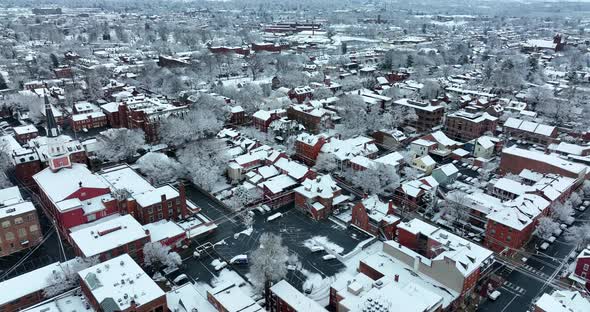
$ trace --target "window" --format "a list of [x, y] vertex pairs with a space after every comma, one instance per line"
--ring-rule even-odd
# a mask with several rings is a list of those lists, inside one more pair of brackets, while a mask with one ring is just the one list
[[511, 237], [509, 234], [506, 239], [507, 242], [510, 242], [511, 241]]
[[32, 214], [30, 214], [26, 216], [27, 222], [33, 221], [34, 217], [34, 215]]
[[150, 223], [154, 222], [154, 216], [152, 215], [149, 216], [149, 221]]
[[162, 206], [163, 205], [159, 204], [157, 206], [157, 211], [162, 211]]
[[171, 200], [170, 199], [167, 203], [168, 208], [171, 208], [173, 205], [173, 201]]
[[20, 239], [21, 237], [21, 239], [26, 237], [27, 235], [26, 229], [24, 228], [19, 228], [18, 231], [18, 235]]
[[168, 209], [168, 215], [169, 217], [173, 215], [173, 209]]
[[15, 238], [13, 233], [12, 232], [8, 232], [5, 234], [5, 238], [7, 241], [11, 241], [15, 239], [13, 238]]
[[153, 212], [153, 207], [148, 207], [147, 211], [148, 211], [149, 214], [152, 214]]
[[180, 204], [180, 200], [178, 197], [176, 200], [176, 204], [179, 205]]
[[29, 232], [34, 232], [38, 231], [38, 226], [36, 225], [31, 225], [29, 228]]
[[9, 220], [7, 221], [2, 222], [2, 228], [6, 228], [10, 227], [11, 223]]
[[158, 220], [164, 219], [163, 218], [163, 214], [162, 213], [158, 213]]
[[590, 267], [590, 265], [588, 264], [584, 264], [583, 269], [584, 271], [588, 271], [588, 270]]

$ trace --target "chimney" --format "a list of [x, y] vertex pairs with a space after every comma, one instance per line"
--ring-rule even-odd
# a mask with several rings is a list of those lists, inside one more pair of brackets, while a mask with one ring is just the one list
[[80, 182], [78, 184], [81, 189], [82, 186], [82, 181], [78, 181]]
[[395, 282], [399, 282], [399, 275], [397, 274], [395, 274], [394, 279]]
[[161, 196], [161, 201], [162, 203], [166, 202], [166, 196], [167, 195], [163, 194]]
[[419, 271], [420, 263], [421, 261], [420, 256], [416, 256], [414, 259], [413, 265], [413, 269], [416, 273], [417, 272]]
[[387, 214], [389, 215], [394, 214], [394, 210], [393, 201], [390, 199], [388, 203], [388, 209]]
[[150, 230], [148, 229], [144, 229], [146, 235], [150, 236]]

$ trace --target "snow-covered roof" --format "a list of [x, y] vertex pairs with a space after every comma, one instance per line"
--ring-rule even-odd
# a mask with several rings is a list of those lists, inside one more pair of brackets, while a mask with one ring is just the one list
[[541, 135], [546, 136], [550, 136], [555, 132], [555, 127], [528, 121], [521, 120], [516, 118], [511, 117], [506, 120], [503, 127], [517, 129], [524, 131]]
[[[435, 251], [436, 257], [429, 259], [432, 261], [450, 259], [454, 261], [457, 269], [463, 276], [467, 277], [474, 271], [489, 264], [493, 252], [483, 247], [473, 243], [463, 238], [441, 228], [434, 226], [419, 219], [414, 219], [407, 222], [403, 222], [398, 225], [398, 229], [402, 229], [410, 233], [415, 234], [419, 233], [426, 236], [431, 240], [438, 243], [437, 248]], [[396, 242], [390, 241], [383, 243], [395, 246]]]
[[191, 312], [195, 311], [204, 312], [217, 312], [217, 310], [207, 299], [205, 294], [201, 294], [192, 283], [187, 283], [184, 285], [173, 289], [166, 293], [166, 297], [167, 305], [170, 311], [181, 312]]
[[402, 280], [403, 276], [398, 275], [398, 280], [391, 276], [385, 276], [376, 281], [370, 278], [363, 273], [359, 273], [354, 276], [341, 276], [331, 287], [337, 291], [338, 297], [342, 298], [337, 304], [348, 311], [362, 311], [366, 310], [375, 311], [379, 310], [381, 306], [386, 307], [394, 307], [400, 311], [409, 312], [435, 311], [442, 308], [444, 302], [442, 296], [433, 291], [433, 288], [425, 286], [423, 281], [419, 281], [414, 279], [406, 280]]
[[263, 311], [263, 308], [258, 305], [254, 300], [239, 287], [230, 281], [226, 281], [212, 289], [208, 290], [209, 295], [215, 299], [223, 308], [223, 311], [232, 312], [248, 312]]
[[505, 178], [499, 178], [494, 184], [494, 188], [519, 196], [530, 190], [530, 188], [526, 185], [520, 183], [511, 179]]
[[140, 194], [134, 194], [133, 196], [136, 201], [141, 207], [145, 207], [153, 205], [162, 202], [162, 195], [168, 200], [178, 197], [179, 195], [178, 191], [169, 185], [165, 185], [160, 187], [151, 189], [144, 192]]
[[103, 309], [113, 311], [117, 310], [122, 311], [129, 309], [133, 301], [139, 308], [165, 295], [161, 288], [154, 282], [128, 254], [124, 254], [103, 262], [94, 266], [80, 271], [78, 274], [94, 298]]
[[24, 125], [22, 126], [15, 127], [13, 128], [14, 130], [16, 135], [20, 135], [38, 132], [37, 128], [33, 125]]
[[273, 194], [277, 194], [282, 192], [296, 185], [297, 185], [297, 181], [285, 174], [282, 174], [271, 178], [264, 182], [259, 185], [266, 186]]
[[425, 111], [432, 112], [439, 109], [444, 109], [442, 106], [438, 105], [432, 105], [430, 102], [418, 101], [404, 98], [394, 101], [393, 104], [400, 105], [416, 109], [417, 110], [421, 110]]
[[162, 220], [157, 222], [147, 224], [143, 226], [145, 230], [149, 230], [150, 240], [152, 242], [158, 242], [184, 234], [184, 229], [179, 226], [175, 222], [167, 220]]
[[270, 289], [273, 294], [274, 294], [296, 311], [315, 312], [323, 312], [328, 311], [325, 309], [315, 301], [311, 299], [304, 295], [300, 292], [294, 287], [285, 280], [281, 280], [281, 281], [273, 285]]
[[309, 199], [319, 197], [326, 199], [333, 198], [335, 193], [341, 190], [341, 189], [333, 179], [330, 175], [319, 175], [314, 179], [307, 179], [303, 182], [301, 186], [295, 189], [295, 193], [296, 192], [300, 194]]
[[493, 141], [488, 137], [486, 136], [482, 136], [477, 139], [477, 144], [479, 144], [482, 148], [487, 149], [493, 148], [495, 145]]
[[488, 219], [520, 231], [530, 225], [534, 220], [549, 204], [549, 202], [540, 196], [533, 194], [524, 194], [512, 200], [504, 203], [504, 207], [489, 213], [487, 217]]
[[54, 204], [63, 200], [81, 188], [87, 188], [108, 189], [108, 185], [98, 176], [94, 174], [84, 165], [76, 163], [72, 163], [72, 168], [63, 168], [56, 172], [53, 172], [50, 168], [46, 168], [33, 176], [33, 178], [37, 184]]
[[104, 222], [98, 220], [85, 227], [72, 232], [70, 236], [73, 241], [85, 257], [91, 257], [127, 244], [143, 238], [149, 237], [143, 227], [130, 215], [122, 215]]
[[430, 134], [438, 144], [442, 145], [446, 147], [462, 145], [462, 143], [456, 141], [451, 139], [445, 134], [441, 131], [440, 130], [434, 132]]
[[309, 170], [308, 167], [290, 159], [286, 158], [282, 158], [277, 160], [274, 165], [282, 171], [291, 177], [297, 180], [302, 179], [306, 175]]
[[590, 311], [590, 301], [577, 291], [557, 290], [550, 294], [544, 293], [534, 304], [543, 311], [560, 312], [581, 312]]
[[440, 166], [438, 169], [439, 169], [447, 176], [451, 176], [458, 173], [460, 171], [451, 163]]
[[373, 154], [379, 151], [377, 147], [374, 143], [373, 144], [374, 140], [363, 136], [343, 140], [332, 138], [322, 146], [321, 151], [323, 153], [328, 153], [334, 155], [338, 159], [342, 161], [346, 160], [350, 160], [356, 156], [365, 156]]
[[23, 201], [23, 198], [17, 186], [12, 186], [14, 187], [3, 188], [5, 189], [0, 189], [0, 206], [6, 206]]
[[0, 306], [6, 304], [23, 297], [40, 291], [51, 285], [53, 277], [57, 274], [63, 274], [63, 270], [59, 262], [54, 263], [4, 281], [0, 283], [0, 289], [3, 289], [0, 293]]
[[514, 146], [507, 148], [503, 149], [502, 153], [510, 154], [515, 156], [529, 159], [545, 163], [572, 173], [577, 175], [581, 174], [585, 174], [587, 171], [587, 166], [577, 163], [571, 162], [567, 160], [561, 158], [557, 155], [551, 154], [546, 154], [542, 152], [534, 150], [530, 150], [519, 148]]
[[565, 142], [561, 142], [558, 144], [550, 144], [548, 148], [549, 148], [549, 150], [555, 151], [566, 154], [576, 155], [580, 156], [586, 151], [590, 150], [590, 146], [585, 146], [573, 144]]

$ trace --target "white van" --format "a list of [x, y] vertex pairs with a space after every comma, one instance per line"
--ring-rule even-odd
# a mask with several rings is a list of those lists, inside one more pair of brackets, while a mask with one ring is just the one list
[[272, 215], [267, 218], [267, 222], [269, 222], [279, 218], [283, 216], [283, 214], [279, 212], [277, 213], [276, 213]]

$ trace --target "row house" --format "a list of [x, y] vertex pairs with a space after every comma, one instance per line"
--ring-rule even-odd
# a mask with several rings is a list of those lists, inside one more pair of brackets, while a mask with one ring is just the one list
[[463, 144], [454, 140], [450, 138], [443, 132], [439, 130], [426, 135], [420, 138], [431, 142], [437, 143], [435, 149], [430, 151], [430, 153], [437, 155], [441, 157], [446, 157], [450, 155], [452, 151], [458, 148], [462, 147]]
[[503, 131], [506, 136], [541, 144], [548, 145], [557, 139], [558, 132], [556, 127], [510, 117], [503, 123]]
[[403, 144], [409, 139], [404, 133], [404, 132], [397, 129], [382, 129], [372, 134], [373, 138], [381, 145], [389, 149], [394, 149]]
[[245, 174], [255, 168], [273, 164], [282, 158], [287, 158], [286, 153], [274, 149], [267, 145], [263, 145], [251, 149], [244, 154], [239, 155], [229, 162], [227, 172], [228, 176], [232, 182], [237, 182], [243, 180]]
[[412, 120], [408, 123], [419, 131], [427, 131], [431, 130], [436, 127], [440, 126], [442, 123], [445, 110], [443, 106], [439, 104], [428, 102], [413, 100], [404, 98], [399, 100], [393, 101], [393, 105], [400, 105], [407, 108], [414, 109], [417, 116], [417, 120]]
[[564, 159], [555, 154], [549, 154], [534, 150], [525, 149], [514, 146], [503, 148], [499, 168], [500, 172], [504, 174], [508, 173], [519, 174], [525, 169], [544, 174], [556, 174], [576, 179], [576, 183], [581, 183], [586, 177], [588, 173], [587, 166]]
[[292, 203], [295, 199], [295, 194], [294, 189], [300, 185], [295, 179], [286, 174], [280, 174], [269, 179], [257, 185], [262, 189], [263, 195], [263, 199], [264, 203], [273, 208], [280, 207]]
[[576, 256], [574, 271], [569, 275], [569, 279], [570, 279], [587, 289], [590, 290], [590, 246], [588, 246]]
[[260, 110], [256, 112], [252, 115], [252, 123], [254, 127], [262, 132], [267, 132], [269, 127], [272, 122], [286, 116], [287, 115], [287, 111], [283, 109], [278, 109], [269, 111], [264, 110]]
[[578, 291], [564, 290], [554, 290], [551, 294], [545, 293], [535, 301], [533, 303], [533, 312], [578, 312], [590, 310], [590, 300], [582, 293]]
[[394, 152], [382, 156], [373, 160], [364, 156], [356, 156], [350, 160], [350, 166], [352, 170], [359, 171], [363, 171], [368, 169], [383, 170], [391, 170], [395, 172], [399, 170], [400, 166], [404, 161], [403, 155], [398, 152]]
[[207, 299], [217, 312], [261, 312], [265, 310], [261, 306], [249, 296], [249, 292], [244, 287], [230, 281], [224, 281], [212, 288], [207, 290]]
[[490, 115], [486, 112], [477, 112], [460, 111], [447, 115], [445, 121], [444, 132], [452, 139], [463, 141], [469, 141], [479, 137], [488, 132], [490, 133], [494, 133], [496, 129], [498, 119]]
[[359, 136], [343, 140], [337, 138], [331, 137], [327, 139], [319, 151], [323, 154], [329, 155], [335, 161], [337, 166], [341, 169], [347, 168], [351, 165], [350, 161], [358, 156], [363, 156], [369, 159], [373, 159], [377, 157], [379, 151], [373, 139], [365, 136]]
[[586, 156], [590, 155], [590, 146], [573, 144], [565, 142], [561, 142], [557, 144], [551, 144], [548, 146], [548, 150], [554, 153], [559, 154], [565, 156], [571, 156], [569, 155], [578, 156]]
[[295, 206], [305, 212], [316, 220], [326, 219], [338, 205], [343, 203], [349, 199], [348, 196], [342, 194], [342, 190], [332, 178], [330, 175], [319, 175], [314, 179], [306, 179], [300, 186], [295, 189]]
[[355, 205], [352, 210], [352, 215], [351, 224], [375, 236], [391, 240], [395, 238], [397, 227], [401, 219], [394, 214], [395, 208], [391, 200], [387, 203], [380, 201], [377, 196], [372, 196], [364, 199]]
[[411, 211], [427, 205], [429, 200], [431, 200], [437, 190], [439, 185], [436, 179], [431, 176], [427, 176], [412, 180], [403, 182], [399, 188], [395, 190], [394, 197], [394, 203], [402, 209]]
[[312, 135], [307, 133], [303, 133], [298, 135], [295, 142], [295, 153], [294, 158], [295, 158], [303, 162], [307, 165], [314, 165], [317, 158], [321, 151], [322, 147], [326, 142], [326, 137], [322, 135]]
[[500, 209], [491, 211], [487, 216], [486, 230], [484, 242], [485, 246], [496, 252], [501, 252], [510, 255], [526, 245], [532, 236], [539, 218], [548, 215], [549, 212], [550, 202], [541, 196], [534, 194], [524, 194], [512, 200], [504, 203]]
[[17, 186], [0, 190], [0, 258], [37, 245], [41, 242], [43, 238], [36, 209], [30, 201], [25, 201], [22, 196]]
[[216, 54], [234, 54], [232, 53], [248, 56], [251, 52], [250, 47], [246, 46], [235, 47], [221, 46], [209, 46], [208, 48], [211, 53]]

